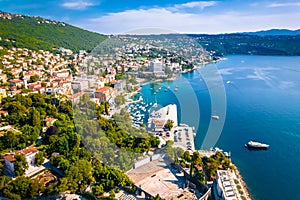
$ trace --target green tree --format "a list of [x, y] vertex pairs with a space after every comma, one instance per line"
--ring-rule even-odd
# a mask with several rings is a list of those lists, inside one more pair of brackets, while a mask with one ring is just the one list
[[3, 191], [5, 197], [7, 197], [9, 199], [17, 200], [21, 200], [21, 196], [17, 194], [11, 192], [7, 189], [4, 189], [4, 193]]
[[3, 192], [4, 188], [8, 185], [11, 180], [11, 178], [7, 176], [3, 175], [1, 176], [0, 177], [0, 188], [1, 196], [3, 196]]
[[30, 76], [30, 80], [29, 81], [30, 83], [37, 82], [39, 80], [39, 76], [37, 75], [32, 75], [34, 76]]
[[109, 196], [108, 199], [111, 200], [115, 200], [116, 199], [114, 190], [110, 190], [109, 192]]
[[[93, 168], [90, 162], [89, 162], [85, 160], [79, 160], [73, 165], [71, 165], [69, 169], [65, 172], [67, 178], [69, 182], [75, 183], [79, 183], [82, 185], [90, 184], [93, 180], [92, 172]], [[71, 188], [76, 191], [78, 188]]]
[[27, 140], [27, 142], [31, 144], [35, 143], [38, 138], [40, 134], [40, 131], [38, 127], [34, 127], [27, 124], [25, 125], [21, 128], [21, 130], [23, 134], [23, 136], [26, 136]]
[[119, 106], [124, 104], [125, 103], [125, 99], [123, 95], [117, 95], [115, 98], [115, 102], [116, 106]]
[[191, 162], [192, 158], [191, 160], [190, 152], [189, 151], [185, 151], [182, 156], [182, 160], [183, 159], [188, 162]]
[[203, 166], [203, 164], [200, 153], [198, 152], [200, 151], [194, 151], [192, 157], [192, 161], [194, 165], [199, 165]]
[[[0, 160], [0, 176], [4, 175], [3, 174], [3, 170], [4, 166], [2, 162]], [[0, 190], [1, 190], [1, 189], [0, 188]]]
[[203, 172], [204, 171], [197, 171], [194, 176], [194, 177], [202, 183], [206, 184], [206, 181], [205, 176]]
[[109, 110], [108, 112], [109, 107], [109, 103], [107, 102], [104, 103], [105, 111], [106, 115], [109, 115]]
[[29, 167], [27, 161], [25, 157], [25, 155], [21, 154], [19, 154], [14, 156], [16, 160], [14, 163], [14, 172], [16, 176], [21, 176], [25, 174], [25, 172], [28, 168]]
[[10, 144], [11, 151], [12, 149], [13, 151], [13, 148], [17, 142], [18, 140], [18, 139], [15, 133], [11, 131], [7, 131], [4, 135], [5, 140]]
[[93, 186], [92, 189], [94, 195], [99, 196], [103, 195], [104, 194], [104, 190], [102, 185], [100, 183], [99, 185]]
[[30, 178], [28, 177], [21, 176], [19, 177], [18, 177], [9, 184], [11, 187], [10, 192], [14, 193], [15, 194], [20, 195], [21, 198], [24, 199], [28, 197], [29, 197], [30, 191], [30, 183], [31, 185]]
[[32, 126], [40, 128], [41, 126], [41, 119], [40, 112], [36, 109], [33, 107], [31, 110], [31, 124]]
[[45, 159], [44, 158], [44, 153], [40, 151], [41, 152], [38, 152], [35, 156], [35, 163], [37, 166], [41, 166], [43, 163]]
[[31, 180], [30, 186], [29, 189], [30, 193], [29, 191], [29, 197], [34, 198], [40, 196], [40, 195], [44, 190], [45, 189], [43, 184], [42, 181], [41, 181], [38, 179], [33, 179], [35, 180]]
[[164, 128], [169, 129], [167, 130], [171, 130], [173, 127], [174, 122], [172, 120], [168, 119], [164, 126]]

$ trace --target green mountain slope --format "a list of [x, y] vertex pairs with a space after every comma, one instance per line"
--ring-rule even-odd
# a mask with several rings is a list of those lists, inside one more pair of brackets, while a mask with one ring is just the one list
[[[41, 49], [46, 50], [51, 50], [56, 47], [56, 48], [63, 47], [74, 51], [78, 51], [82, 49], [87, 50], [91, 50], [101, 42], [105, 39], [105, 36], [85, 30], [64, 23], [43, 19], [45, 18], [23, 16], [17, 15], [19, 16], [14, 16], [10, 19], [6, 18], [0, 18], [0, 37], [3, 39], [0, 41], [0, 45], [10, 47], [8, 46], [13, 46], [23, 48], [27, 48], [37, 50]], [[8, 39], [15, 42], [8, 42], [4, 39]]]

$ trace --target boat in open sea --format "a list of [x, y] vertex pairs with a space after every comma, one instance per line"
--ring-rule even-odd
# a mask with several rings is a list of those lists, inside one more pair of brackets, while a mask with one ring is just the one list
[[253, 141], [249, 141], [246, 145], [245, 143], [245, 147], [247, 147], [249, 149], [267, 149], [269, 146], [270, 145], [258, 142]]
[[215, 120], [219, 120], [221, 118], [217, 115], [213, 115], [211, 118]]

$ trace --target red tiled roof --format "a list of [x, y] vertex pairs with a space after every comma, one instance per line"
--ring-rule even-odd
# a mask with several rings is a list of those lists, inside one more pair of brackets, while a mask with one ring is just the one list
[[30, 86], [34, 86], [32, 87], [39, 85], [38, 83], [31, 83], [27, 85]]
[[101, 92], [101, 93], [111, 89], [113, 88], [106, 86], [103, 87], [95, 91], [97, 92]]
[[22, 80], [18, 79], [14, 79], [9, 81], [10, 82], [18, 83], [23, 82]]
[[14, 154], [15, 155], [19, 155], [21, 154], [26, 155], [31, 153], [35, 153], [39, 151], [32, 146], [28, 146], [30, 147], [26, 147], [26, 148], [19, 151], [15, 153], [7, 154], [9, 155], [4, 156], [4, 159], [10, 162], [14, 162], [15, 160]]
[[1, 110], [0, 113], [1, 114], [5, 114], [3, 115], [8, 114], [8, 111]]
[[52, 118], [47, 118], [43, 121], [48, 122], [56, 121], [58, 119]]
[[199, 165], [194, 165], [194, 166], [198, 171], [202, 171], [202, 167]]

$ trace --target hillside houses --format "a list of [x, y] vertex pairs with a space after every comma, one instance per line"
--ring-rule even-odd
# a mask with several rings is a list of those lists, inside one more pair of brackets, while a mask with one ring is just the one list
[[98, 98], [100, 102], [105, 102], [114, 103], [114, 99], [116, 96], [116, 89], [115, 89], [111, 87], [104, 86], [104, 87], [99, 89], [95, 91], [95, 98]]

